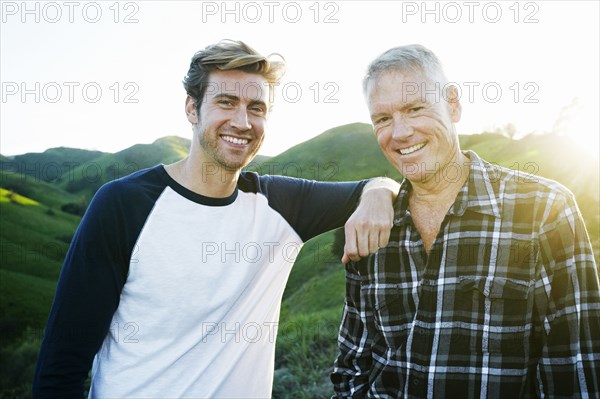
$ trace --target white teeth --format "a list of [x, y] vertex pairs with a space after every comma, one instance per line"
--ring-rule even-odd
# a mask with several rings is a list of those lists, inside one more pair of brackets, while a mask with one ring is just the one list
[[222, 136], [223, 140], [224, 140], [231, 143], [243, 145], [248, 144], [248, 140], [246, 139], [242, 139], [236, 138], [229, 136]]
[[414, 152], [424, 147], [425, 145], [425, 143], [421, 143], [423, 144], [418, 144], [408, 148], [402, 149], [401, 148], [400, 152], [402, 155], [406, 155]]

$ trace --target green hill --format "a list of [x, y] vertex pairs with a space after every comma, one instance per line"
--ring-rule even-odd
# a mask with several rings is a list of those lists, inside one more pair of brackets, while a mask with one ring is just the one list
[[399, 179], [400, 175], [387, 161], [377, 144], [370, 125], [362, 123], [356, 123], [338, 127], [328, 130], [316, 137], [303, 143], [299, 144], [259, 165], [254, 169], [260, 174], [275, 174], [324, 181], [345, 181], [358, 180], [375, 176], [388, 176], [395, 179]]
[[0, 187], [1, 187], [37, 201], [53, 208], [59, 208], [68, 203], [77, 202], [82, 199], [78, 196], [66, 192], [54, 184], [43, 181], [30, 176], [12, 172], [0, 172]]
[[190, 140], [175, 136], [169, 136], [157, 140], [151, 144], [138, 144], [113, 154], [105, 154], [74, 169], [69, 179], [64, 179], [59, 182], [59, 186], [67, 192], [84, 196], [89, 201], [98, 188], [107, 182], [130, 174], [139, 170], [153, 166], [160, 163], [171, 163], [185, 157], [189, 150]]
[[15, 156], [9, 159], [5, 157], [1, 160], [2, 164], [1, 170], [24, 174], [35, 179], [47, 182], [59, 182], [64, 175], [68, 175], [68, 171], [79, 165], [89, 162], [105, 153], [98, 151], [92, 151], [80, 149], [63, 147], [58, 147], [49, 149], [41, 153], [28, 153]]
[[2, 332], [3, 343], [12, 341], [20, 335], [26, 327], [42, 327], [50, 307], [54, 289], [66, 251], [79, 221], [78, 217], [47, 206], [32, 199], [16, 194], [5, 189], [0, 189], [0, 213], [1, 217], [0, 232], [1, 262], [0, 270], [2, 274], [0, 312], [0, 324]]

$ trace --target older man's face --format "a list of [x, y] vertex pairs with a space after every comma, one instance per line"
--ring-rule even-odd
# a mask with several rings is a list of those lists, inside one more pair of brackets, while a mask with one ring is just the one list
[[435, 95], [435, 83], [428, 81], [424, 75], [420, 73], [389, 71], [370, 81], [367, 87], [367, 101], [377, 141], [390, 163], [412, 182], [425, 182], [433, 178], [439, 178], [439, 172], [444, 166], [454, 162], [458, 162], [459, 146], [454, 124], [460, 120], [460, 105], [457, 99], [451, 102], [447, 101], [447, 96], [443, 95], [440, 88]]

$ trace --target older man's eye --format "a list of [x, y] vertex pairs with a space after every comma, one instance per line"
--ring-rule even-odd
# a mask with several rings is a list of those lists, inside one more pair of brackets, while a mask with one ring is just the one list
[[384, 123], [388, 121], [389, 121], [390, 118], [386, 116], [385, 116], [383, 117], [382, 117], [375, 119], [374, 123], [375, 125], [379, 125]]

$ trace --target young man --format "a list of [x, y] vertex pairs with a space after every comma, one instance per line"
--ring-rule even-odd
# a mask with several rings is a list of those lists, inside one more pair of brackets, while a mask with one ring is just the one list
[[455, 125], [462, 115], [456, 87], [448, 85], [436, 55], [420, 45], [411, 45], [390, 49], [371, 63], [364, 81], [364, 89], [377, 140], [389, 161], [405, 176], [395, 206], [395, 217], [389, 245], [367, 258], [347, 266], [347, 294], [339, 340], [340, 352], [331, 375], [337, 398], [515, 398], [527, 397], [584, 398], [600, 396], [600, 292], [597, 270], [584, 223], [572, 194], [558, 183], [541, 178], [523, 179], [516, 172], [489, 164], [470, 151], [461, 152]]
[[83, 397], [85, 380], [92, 366], [91, 398], [151, 398], [268, 397], [271, 393], [276, 332], [281, 298], [290, 269], [303, 242], [320, 233], [344, 224], [354, 209], [362, 191], [361, 204], [348, 222], [345, 260], [366, 254], [388, 241], [393, 215], [392, 200], [399, 187], [389, 180], [351, 183], [326, 183], [241, 172], [260, 149], [269, 112], [271, 90], [283, 73], [283, 64], [262, 56], [242, 42], [222, 41], [195, 54], [184, 83], [188, 94], [185, 109], [194, 133], [189, 156], [175, 164], [143, 170], [103, 186], [95, 196], [80, 225], [65, 260], [38, 361], [33, 388], [34, 398], [58, 398]]

